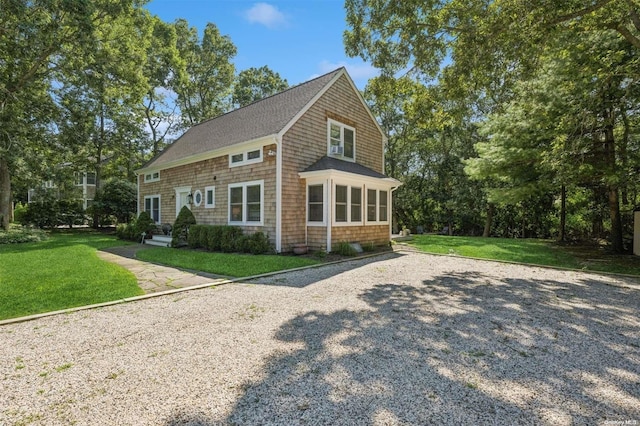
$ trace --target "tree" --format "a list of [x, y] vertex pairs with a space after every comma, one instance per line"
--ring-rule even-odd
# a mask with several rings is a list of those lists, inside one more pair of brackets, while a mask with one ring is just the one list
[[143, 106], [146, 125], [151, 137], [151, 155], [157, 155], [167, 143], [167, 136], [174, 132], [180, 123], [178, 119], [176, 97], [172, 90], [171, 81], [180, 82], [184, 81], [186, 70], [186, 63], [181, 59], [177, 46], [176, 26], [164, 22], [157, 17], [151, 17], [153, 30], [145, 57], [144, 74], [148, 82], [148, 89], [144, 99]]
[[187, 21], [180, 19], [174, 23], [177, 36], [177, 46], [181, 59], [186, 65], [186, 73], [182, 76], [174, 76], [172, 83], [172, 88], [178, 95], [177, 101], [182, 117], [182, 123], [184, 127], [189, 127], [219, 115], [227, 111], [229, 107], [229, 98], [234, 77], [234, 66], [231, 60], [236, 54], [236, 48], [229, 37], [221, 35], [215, 24], [209, 22], [206, 26], [201, 41], [196, 29], [188, 25]]
[[98, 0], [90, 2], [77, 2], [62, 0], [0, 0], [0, 46], [0, 129], [0, 218], [0, 226], [7, 229], [11, 201], [12, 181], [16, 168], [26, 149], [36, 152], [41, 148], [47, 149], [51, 139], [47, 136], [55, 132], [52, 116], [55, 108], [51, 88], [55, 77], [57, 83], [60, 62], [70, 55], [81, 57], [90, 55], [95, 44], [94, 29], [96, 25], [135, 7], [132, 0]]
[[241, 107], [259, 100], [284, 90], [289, 87], [286, 79], [282, 79], [278, 73], [273, 71], [266, 66], [259, 68], [250, 68], [239, 73], [234, 84], [232, 100], [235, 107]]
[[118, 223], [128, 223], [135, 214], [137, 209], [137, 190], [136, 185], [126, 180], [118, 179], [113, 179], [106, 182], [102, 188], [98, 192], [94, 201], [93, 208], [97, 209], [102, 215], [111, 215], [115, 216]]
[[[105, 162], [120, 163], [131, 177], [133, 168], [131, 161], [135, 159], [134, 153], [142, 150], [132, 149], [132, 143], [143, 143], [142, 127], [143, 119], [140, 109], [144, 95], [149, 89], [143, 71], [147, 42], [150, 38], [152, 27], [148, 14], [138, 9], [129, 9], [96, 25], [92, 34], [94, 43], [92, 54], [86, 57], [68, 56], [62, 64], [60, 75], [62, 85], [57, 91], [65, 113], [64, 119], [59, 125], [61, 137], [67, 146], [74, 146], [74, 164], [84, 164], [87, 170], [94, 171], [96, 188], [100, 190]], [[99, 226], [98, 216], [94, 216], [94, 226]]]

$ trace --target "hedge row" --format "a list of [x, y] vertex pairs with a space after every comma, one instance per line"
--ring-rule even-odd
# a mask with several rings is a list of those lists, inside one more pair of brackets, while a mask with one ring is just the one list
[[258, 232], [248, 235], [243, 234], [242, 229], [236, 226], [218, 225], [190, 225], [187, 241], [190, 248], [199, 248], [211, 251], [232, 252], [240, 252], [256, 254], [261, 254], [268, 253], [273, 251], [268, 239], [267, 235], [262, 232]]

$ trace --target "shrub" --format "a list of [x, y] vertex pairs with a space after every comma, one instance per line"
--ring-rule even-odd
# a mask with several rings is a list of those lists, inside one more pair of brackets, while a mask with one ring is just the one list
[[48, 236], [44, 231], [37, 229], [33, 229], [16, 225], [11, 225], [8, 231], [4, 231], [0, 230], [0, 244], [12, 244], [32, 242], [38, 242], [46, 239]]
[[351, 244], [345, 241], [344, 241], [339, 243], [338, 244], [338, 245], [334, 247], [334, 252], [343, 256], [353, 256], [357, 255], [357, 251], [350, 245]]
[[271, 252], [272, 248], [269, 242], [268, 236], [264, 233], [259, 231], [252, 234], [246, 237], [244, 244], [243, 251], [248, 252], [254, 254], [262, 254]]
[[152, 235], [156, 227], [154, 220], [150, 216], [149, 212], [143, 210], [140, 214], [134, 223], [133, 223], [135, 231], [139, 238], [143, 231], [148, 235]]
[[223, 226], [207, 226], [206, 231], [203, 236], [204, 246], [210, 251], [221, 251], [221, 242]]
[[187, 245], [187, 238], [190, 226], [196, 224], [196, 221], [194, 216], [190, 209], [186, 206], [183, 206], [179, 213], [173, 226], [172, 237], [172, 247], [179, 247]]
[[220, 238], [220, 251], [229, 253], [238, 251], [238, 241], [243, 232], [241, 228], [234, 226], [222, 226], [222, 230]]
[[131, 217], [135, 214], [137, 193], [136, 185], [126, 180], [120, 179], [113, 179], [106, 182], [96, 195], [94, 202], [94, 209], [102, 216], [108, 216], [113, 215], [117, 219], [118, 223], [128, 223]]
[[196, 249], [206, 247], [202, 245], [203, 239], [202, 234], [206, 233], [206, 229], [205, 225], [199, 225], [195, 224], [190, 226], [189, 231], [187, 238], [187, 243], [190, 248]]
[[28, 214], [28, 204], [23, 204], [19, 202], [18, 202], [14, 209], [14, 222], [22, 224], [26, 224], [26, 217]]

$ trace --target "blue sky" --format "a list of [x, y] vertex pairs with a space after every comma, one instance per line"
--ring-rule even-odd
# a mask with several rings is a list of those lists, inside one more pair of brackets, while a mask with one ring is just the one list
[[287, 80], [290, 85], [298, 84], [344, 65], [358, 87], [363, 89], [368, 79], [378, 74], [374, 68], [360, 59], [346, 57], [342, 37], [346, 28], [344, 0], [284, 0], [256, 1], [234, 0], [151, 0], [146, 7], [152, 13], [169, 22], [184, 17], [190, 25], [199, 29], [200, 35], [208, 22], [215, 23], [222, 33], [229, 36], [238, 49], [234, 62], [237, 72], [252, 67], [267, 66]]

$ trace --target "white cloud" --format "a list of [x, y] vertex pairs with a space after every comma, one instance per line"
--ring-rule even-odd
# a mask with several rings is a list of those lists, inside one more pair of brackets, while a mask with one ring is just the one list
[[267, 3], [257, 3], [245, 12], [245, 18], [251, 23], [256, 23], [261, 24], [271, 29], [277, 28], [280, 26], [287, 24], [287, 19], [285, 15], [274, 6]]

